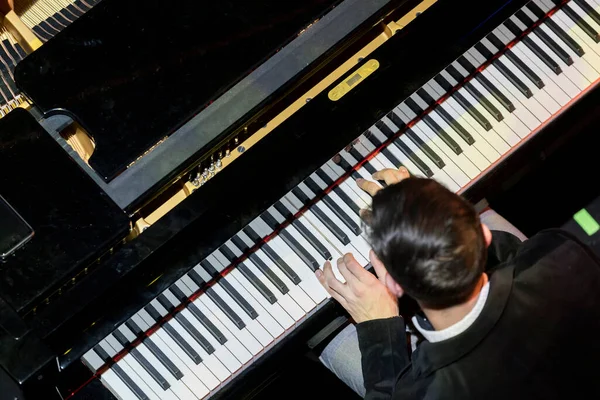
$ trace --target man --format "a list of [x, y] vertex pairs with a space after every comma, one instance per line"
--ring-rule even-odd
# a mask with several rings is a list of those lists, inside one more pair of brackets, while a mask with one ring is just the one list
[[[406, 169], [378, 171], [372, 178], [388, 183], [385, 189], [373, 182], [359, 180], [358, 185], [373, 196], [372, 210], [362, 215], [369, 225], [369, 235], [372, 248], [370, 260], [377, 277], [367, 271], [348, 253], [336, 263], [345, 283], [335, 278], [330, 262], [316, 273], [321, 284], [349, 313], [357, 324], [347, 328], [326, 347], [321, 356], [323, 363], [360, 394], [369, 399], [467, 399], [600, 398], [600, 262], [587, 248], [567, 233], [559, 230], [543, 231], [528, 239], [495, 213], [487, 212], [480, 217], [468, 202], [432, 180], [409, 177]], [[397, 299], [407, 294], [416, 300], [423, 312], [412, 320], [425, 340], [409, 355], [404, 321], [399, 315]]]

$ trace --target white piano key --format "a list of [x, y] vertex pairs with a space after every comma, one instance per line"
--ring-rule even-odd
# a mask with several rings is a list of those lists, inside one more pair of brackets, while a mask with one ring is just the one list
[[242, 320], [246, 326], [244, 329], [248, 331], [262, 346], [262, 347], [267, 346], [273, 341], [273, 338], [260, 324], [257, 319], [251, 319], [235, 302], [223, 289], [218, 283], [212, 286], [215, 291], [232, 309]]
[[149, 351], [143, 342], [136, 347], [138, 350], [154, 367], [168, 382], [172, 391], [179, 399], [192, 400], [198, 399], [190, 390], [183, 381], [176, 380], [173, 376], [153, 354], [150, 350]]
[[[270, 333], [274, 340], [281, 336], [286, 331], [282, 325], [278, 320], [284, 318], [294, 324], [291, 319], [278, 304], [271, 304], [265, 300], [263, 296], [257, 291], [255, 292], [251, 290], [254, 286], [237, 270], [234, 270], [229, 273], [233, 277], [232, 284], [240, 293], [248, 299], [248, 300], [259, 313], [259, 321], [264, 328]], [[285, 321], [284, 324], [289, 325]]]
[[131, 354], [126, 354], [120, 362], [126, 362], [129, 366], [145, 383], [151, 390], [153, 394], [146, 392], [152, 399], [163, 400], [179, 400], [171, 388], [165, 390], [159, 386], [156, 382], [146, 371], [142, 366]]
[[214, 303], [208, 302], [211, 306], [207, 306], [204, 300], [205, 296], [201, 296], [192, 302], [216, 327], [227, 338], [227, 342], [223, 345], [244, 365], [252, 359], [252, 355], [238, 339], [225, 325], [227, 318], [218, 308]]
[[600, 67], [598, 61], [600, 58], [600, 45], [596, 43], [579, 27], [561, 11], [551, 16], [551, 19], [558, 25], [574, 40], [581, 46], [585, 53], [583, 58], [588, 60], [593, 67], [598, 71]]
[[[487, 131], [455, 100], [453, 96], [449, 96], [442, 104], [446, 105], [445, 110], [475, 138], [475, 143], [474, 145], [485, 158], [487, 166], [477, 164], [482, 170], [498, 159], [500, 155], [507, 151], [509, 148], [505, 141], [493, 130]], [[433, 84], [429, 84], [424, 87], [432, 97], [434, 93], [439, 96], [443, 96], [443, 90], [435, 81]], [[492, 126], [493, 122], [489, 121]]]
[[82, 360], [87, 367], [93, 372], [95, 373], [105, 364], [104, 360], [101, 359], [96, 352], [92, 349], [93, 350], [90, 350], [82, 356]]
[[[473, 136], [476, 142], [465, 151], [473, 152], [473, 148], [477, 150], [478, 155], [468, 154], [468, 158], [482, 171], [499, 158], [501, 153], [493, 147], [494, 143], [498, 145], [504, 150], [506, 144], [493, 130], [487, 131], [465, 110], [460, 106], [451, 95], [442, 103], [442, 107], [450, 116]], [[429, 82], [422, 88], [432, 97], [437, 94], [441, 96], [433, 87]], [[487, 140], [487, 136], [490, 136], [490, 141]], [[434, 81], [435, 84], [442, 90]]]
[[227, 329], [232, 335], [236, 337], [243, 346], [254, 356], [261, 352], [264, 349], [248, 330], [247, 327], [240, 329], [236, 326], [233, 323], [208, 296], [202, 296], [197, 299], [202, 302], [211, 310], [213, 314]]
[[113, 370], [109, 369], [101, 375], [100, 379], [103, 384], [107, 387], [121, 400], [140, 400], [126, 385], [116, 374]]
[[[419, 121], [410, 129], [439, 156], [445, 165], [441, 170], [445, 172], [449, 177], [461, 187], [466, 185], [470, 180], [466, 173], [453, 162], [461, 159], [460, 155], [456, 155], [453, 150], [448, 147], [435, 132], [432, 131], [423, 121]], [[405, 122], [413, 118], [414, 114], [404, 103], [396, 108], [396, 112]], [[472, 171], [475, 167], [472, 165], [466, 170]], [[467, 164], [468, 160], [460, 163]], [[412, 142], [409, 138], [407, 141]], [[416, 147], [416, 144], [412, 144]]]
[[[371, 249], [361, 236], [357, 236], [347, 228], [343, 222], [323, 203], [322, 210], [336, 226], [347, 235], [350, 240], [350, 245], [345, 247], [344, 251], [347, 253], [352, 253], [360, 264], [365, 266], [368, 262], [368, 254]], [[305, 186], [301, 184], [298, 186], [309, 198], [314, 197], [314, 194]], [[316, 204], [320, 204], [323, 202], [319, 202]]]
[[[169, 391], [166, 391], [167, 393], [158, 386], [152, 378], [148, 376], [148, 383], [143, 379], [134, 368], [139, 363], [133, 362], [131, 366], [132, 356], [128, 354], [116, 362], [135, 384], [147, 395], [149, 399], [156, 400], [161, 400], [169, 397]], [[124, 348], [110, 335], [99, 344], [107, 351], [108, 348], [116, 354]], [[150, 386], [154, 382], [155, 389]], [[143, 369], [140, 365], [140, 370], [144, 370]], [[159, 390], [157, 392], [154, 389]], [[165, 396], [161, 395], [165, 394]]]
[[[344, 173], [343, 169], [336, 164], [330, 159], [325, 165], [337, 176], [336, 179]], [[371, 202], [371, 198], [368, 193], [361, 190], [359, 194], [361, 198], [365, 203], [370, 204]], [[351, 175], [346, 181], [352, 188], [357, 185], [353, 177]]]
[[192, 371], [186, 364], [187, 360], [184, 357], [188, 357], [181, 349], [169, 336], [162, 328], [160, 328], [154, 332], [152, 336], [155, 340], [156, 344], [160, 347], [163, 352], [183, 374], [181, 380], [197, 397], [202, 398], [206, 396], [209, 392], [209, 390], [204, 384]]
[[[423, 177], [422, 173], [414, 163], [402, 152], [392, 143], [386, 148], [409, 170], [410, 176]], [[375, 127], [373, 127], [369, 130], [376, 136], [383, 142], [388, 139]], [[371, 204], [371, 198], [368, 199], [368, 204]], [[361, 197], [364, 200], [363, 194]], [[363, 193], [365, 191], [360, 191]], [[368, 196], [368, 194], [365, 195]]]
[[600, 25], [583, 10], [576, 2], [570, 0], [569, 5], [585, 22], [587, 22], [596, 32], [600, 32]]
[[528, 35], [534, 43], [535, 43], [545, 52], [557, 63], [559, 64], [563, 71], [570, 81], [574, 83], [577, 88], [581, 91], [588, 87], [592, 83], [587, 79], [573, 66], [568, 66], [562, 62], [556, 54], [544, 43], [535, 35]]
[[[197, 375], [210, 390], [215, 389], [222, 381], [227, 379], [230, 375], [230, 373], [214, 353], [209, 355], [184, 328], [178, 321], [174, 320], [172, 322], [172, 326], [189, 345], [199, 354], [202, 359], [201, 363], [202, 367], [194, 371]], [[202, 368], [205, 368], [209, 371], [203, 371]], [[193, 320], [188, 319], [191, 323]], [[210, 371], [210, 375], [206, 373]]]
[[[542, 71], [543, 75], [539, 75], [545, 83], [548, 80], [555, 82], [558, 87], [562, 89], [567, 95], [571, 99], [578, 95], [580, 92], [574, 83], [563, 73], [557, 75], [538, 57], [526, 46], [521, 42], [517, 42], [513, 48], [513, 50], [518, 49], [533, 63], [530, 65], [533, 69], [534, 65], [538, 71]], [[504, 36], [512, 40], [515, 36], [505, 27], [501, 25], [498, 29], [504, 34]], [[561, 101], [559, 101], [559, 104], [563, 105]]]

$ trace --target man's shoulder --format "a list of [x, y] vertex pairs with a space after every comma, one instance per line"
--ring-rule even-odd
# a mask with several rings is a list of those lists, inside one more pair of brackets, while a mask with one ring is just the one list
[[554, 268], [557, 273], [563, 272], [567, 274], [572, 274], [575, 269], [582, 269], [585, 273], [596, 274], [600, 274], [600, 259], [595, 255], [591, 249], [570, 233], [560, 229], [548, 229], [538, 233], [523, 243], [517, 250], [511, 262], [515, 267], [515, 277], [531, 269], [536, 270]]

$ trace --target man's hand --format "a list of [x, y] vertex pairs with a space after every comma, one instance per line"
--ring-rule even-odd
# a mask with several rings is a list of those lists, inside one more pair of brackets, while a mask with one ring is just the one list
[[5, 15], [9, 12], [14, 9], [14, 0], [0, 0], [0, 13], [4, 15]]
[[316, 276], [327, 292], [343, 306], [357, 323], [377, 319], [389, 318], [399, 315], [397, 297], [388, 290], [384, 282], [387, 272], [371, 250], [370, 258], [377, 274], [378, 278], [363, 268], [350, 253], [337, 260], [337, 267], [347, 283], [343, 283], [334, 276], [330, 262], [326, 262], [323, 271], [316, 271]]
[[[388, 168], [377, 172], [372, 175], [372, 178], [379, 181], [384, 181], [388, 185], [396, 184], [405, 179], [411, 177], [408, 171], [405, 167], [401, 167], [397, 170]], [[382, 187], [376, 183], [367, 180], [361, 179], [357, 179], [356, 182], [360, 188], [368, 193], [373, 197]]]

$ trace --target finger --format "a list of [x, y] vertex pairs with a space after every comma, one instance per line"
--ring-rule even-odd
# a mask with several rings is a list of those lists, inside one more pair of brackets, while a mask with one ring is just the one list
[[407, 169], [405, 167], [401, 167], [398, 169], [394, 169], [388, 168], [377, 172], [372, 175], [373, 179], [377, 180], [382, 181], [389, 185], [397, 183], [402, 181], [410, 176]]
[[[330, 288], [327, 283], [325, 276], [325, 274], [320, 270], [316, 270], [315, 274], [317, 278], [326, 291], [337, 301], [344, 307], [347, 303], [346, 299], [338, 293]], [[324, 267], [324, 270], [327, 265], [327, 264], [331, 264], [327, 261]]]
[[372, 249], [369, 253], [369, 257], [371, 264], [372, 265], [379, 280], [384, 284], [385, 284], [386, 276], [388, 273], [384, 265], [381, 261], [377, 256], [373, 250]]
[[357, 179], [356, 182], [359, 188], [360, 188], [372, 196], [376, 196], [375, 195], [381, 188], [381, 186], [374, 182], [363, 179]]
[[343, 258], [343, 263], [346, 269], [351, 273], [353, 278], [357, 279], [360, 283], [366, 282], [374, 276], [366, 270], [355, 258], [351, 253], [346, 253]]
[[324, 278], [327, 286], [330, 290], [334, 291], [344, 297], [348, 295], [349, 288], [343, 283], [337, 279], [333, 273], [332, 267], [330, 262], [327, 262], [324, 267], [323, 272]]

